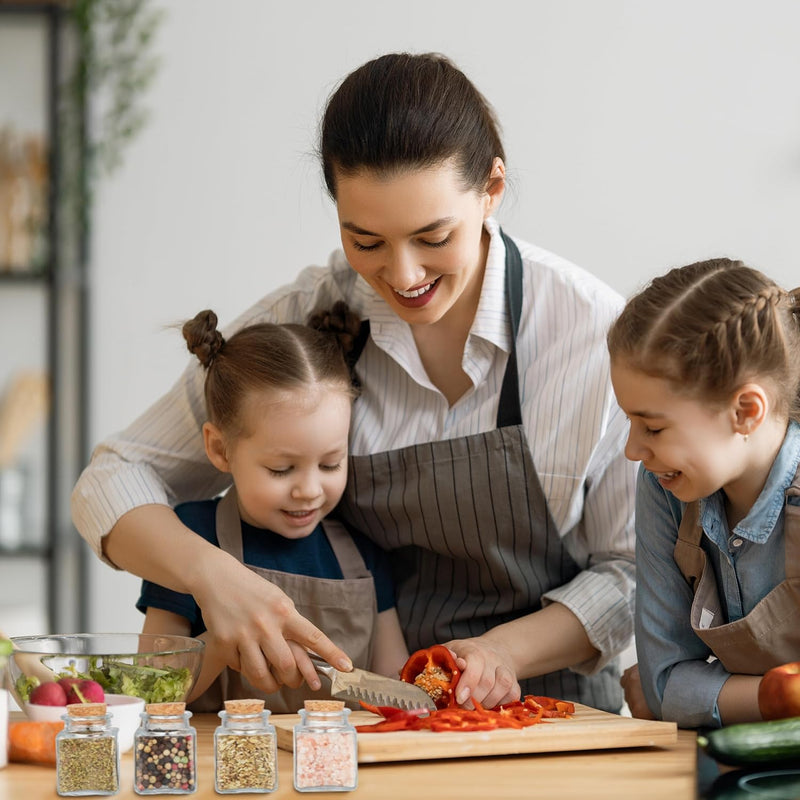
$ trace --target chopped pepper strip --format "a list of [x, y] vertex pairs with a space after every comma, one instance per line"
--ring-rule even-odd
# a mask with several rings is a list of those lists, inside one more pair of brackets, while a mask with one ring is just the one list
[[401, 671], [401, 680], [419, 686], [431, 697], [438, 709], [456, 706], [455, 689], [460, 675], [460, 671], [450, 650], [442, 645], [434, 645], [417, 651], [410, 656]]
[[421, 714], [419, 710], [409, 711], [384, 706], [378, 707], [361, 702], [362, 707], [382, 717], [379, 723], [355, 726], [357, 731], [367, 733], [403, 730], [442, 732], [484, 731], [505, 728], [519, 729], [544, 722], [546, 717], [569, 717], [574, 711], [574, 704], [545, 697], [526, 695], [522, 700], [487, 709], [473, 699], [474, 710], [455, 706], [435, 710], [426, 715]]

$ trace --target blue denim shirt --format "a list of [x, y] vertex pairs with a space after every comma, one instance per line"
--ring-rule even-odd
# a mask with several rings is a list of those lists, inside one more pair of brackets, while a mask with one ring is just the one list
[[[681, 728], [721, 725], [716, 699], [729, 674], [718, 660], [708, 660], [713, 654], [709, 647], [694, 634], [689, 621], [693, 592], [672, 557], [685, 504], [661, 487], [653, 474], [641, 467], [638, 478], [635, 522], [637, 538], [636, 553], [637, 575], [635, 637], [643, 692], [652, 711], [661, 719], [676, 721]], [[700, 518], [704, 533], [701, 545], [715, 573], [726, 623], [742, 618], [785, 577], [784, 518], [785, 491], [791, 483], [800, 462], [800, 424], [791, 422], [762, 492], [746, 517], [730, 532], [728, 528], [722, 491], [701, 500]], [[800, 505], [800, 497], [791, 499]]]

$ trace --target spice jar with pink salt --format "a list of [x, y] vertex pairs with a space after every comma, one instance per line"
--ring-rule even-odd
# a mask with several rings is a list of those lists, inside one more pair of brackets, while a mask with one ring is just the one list
[[306, 700], [303, 709], [299, 709], [300, 721], [294, 728], [293, 735], [294, 787], [299, 792], [320, 791], [351, 791], [357, 788], [357, 732], [349, 721], [350, 710], [341, 701], [327, 700]]

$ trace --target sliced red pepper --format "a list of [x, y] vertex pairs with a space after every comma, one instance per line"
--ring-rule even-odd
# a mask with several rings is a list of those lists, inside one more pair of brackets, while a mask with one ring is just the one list
[[460, 675], [460, 671], [450, 650], [442, 645], [435, 645], [417, 651], [409, 657], [401, 672], [401, 680], [418, 686], [430, 695], [438, 709], [456, 706], [455, 691]]

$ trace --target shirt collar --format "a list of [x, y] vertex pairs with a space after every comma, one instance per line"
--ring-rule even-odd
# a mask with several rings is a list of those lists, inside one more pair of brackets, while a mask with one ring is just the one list
[[[774, 461], [765, 485], [756, 501], [745, 518], [735, 526], [733, 533], [752, 542], [762, 544], [768, 540], [778, 521], [786, 501], [785, 493], [793, 481], [800, 463], [800, 424], [790, 420], [783, 443]], [[724, 498], [721, 490], [701, 502], [701, 513], [705, 528], [706, 512], [724, 517]]]

